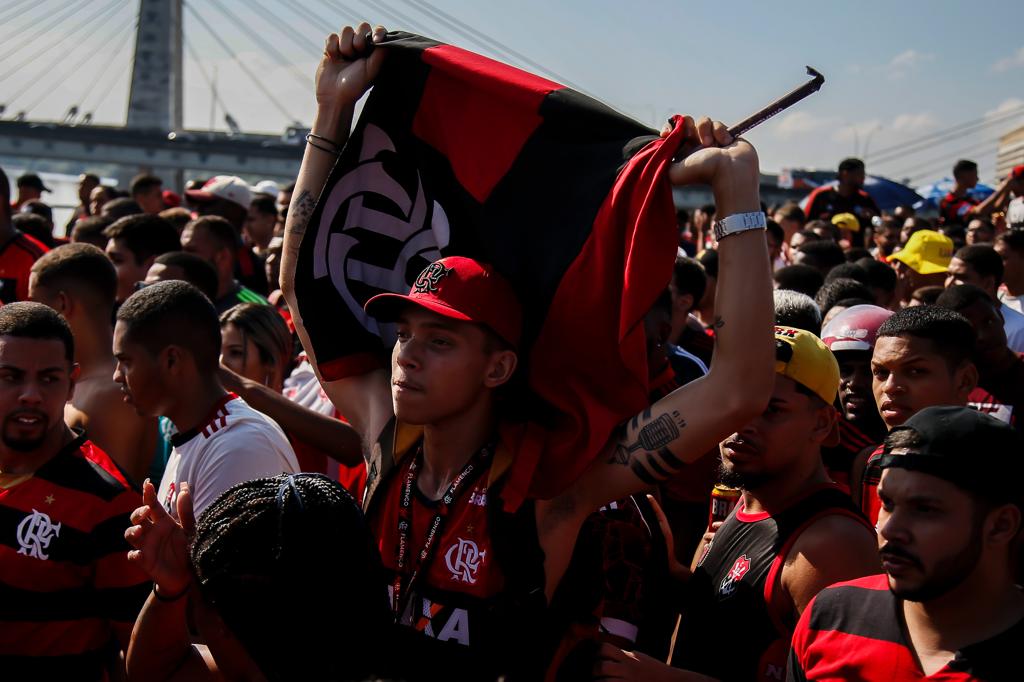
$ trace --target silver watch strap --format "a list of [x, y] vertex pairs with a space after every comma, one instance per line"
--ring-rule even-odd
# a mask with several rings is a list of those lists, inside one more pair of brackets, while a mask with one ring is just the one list
[[762, 211], [757, 211], [730, 215], [720, 220], [715, 221], [713, 230], [716, 242], [730, 235], [754, 229], [765, 229], [767, 226], [767, 220], [765, 215]]

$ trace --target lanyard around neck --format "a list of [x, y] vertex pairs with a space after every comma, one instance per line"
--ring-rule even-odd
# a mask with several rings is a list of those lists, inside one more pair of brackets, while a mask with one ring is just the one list
[[413, 491], [423, 456], [422, 446], [410, 462], [404, 481], [399, 506], [398, 529], [399, 541], [396, 550], [397, 571], [393, 583], [392, 605], [396, 619], [400, 618], [405, 606], [402, 600], [402, 593], [411, 594], [415, 582], [422, 571], [430, 565], [436, 548], [435, 541], [442, 532], [443, 525], [449, 511], [461, 491], [477, 479], [485, 469], [494, 448], [484, 445], [466, 464], [461, 471], [449, 485], [445, 493], [439, 501], [436, 511], [429, 525], [422, 547], [411, 563], [408, 577], [403, 590], [403, 578], [406, 573], [412, 527], [412, 501]]

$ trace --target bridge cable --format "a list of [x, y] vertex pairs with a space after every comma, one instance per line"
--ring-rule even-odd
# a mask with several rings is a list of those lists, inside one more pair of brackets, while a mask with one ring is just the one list
[[430, 15], [440, 22], [467, 38], [473, 38], [490, 46], [493, 51], [503, 53], [518, 63], [528, 66], [536, 72], [545, 74], [557, 81], [580, 92], [585, 92], [582, 87], [551, 69], [539, 63], [492, 37], [480, 30], [437, 7], [426, 0], [401, 0], [406, 4], [417, 9], [422, 13]]
[[211, 5], [232, 21], [255, 43], [267, 53], [281, 66], [291, 70], [301, 81], [308, 81], [312, 84], [312, 75], [302, 73], [297, 67], [295, 63], [284, 55], [249, 26], [249, 24], [229, 10], [218, 0], [207, 0]]
[[[93, 50], [89, 56], [82, 60], [75, 61], [72, 69], [60, 77], [60, 79], [56, 84], [44, 89], [43, 93], [23, 110], [27, 113], [56, 92], [70, 78], [87, 64], [91, 63], [101, 53], [104, 46], [112, 41], [118, 35], [123, 34], [125, 27], [121, 24], [115, 21], [114, 30], [108, 33], [98, 49]], [[108, 20], [127, 5], [121, 0], [116, 0], [119, 5], [113, 8], [101, 19]], [[57, 72], [46, 69], [28, 86], [37, 85], [51, 73]], [[73, 54], [79, 49], [86, 46], [84, 42], [77, 45], [73, 49], [62, 55], [62, 61], [66, 62], [68, 57]], [[12, 100], [19, 96], [15, 95]]]
[[[15, 27], [10, 36], [0, 39], [4, 43], [23, 31], [25, 27], [35, 22], [38, 18], [28, 19], [31, 11], [43, 8], [44, 2], [41, 0], [18, 0], [6, 8], [10, 11], [6, 15], [0, 16], [0, 25], [6, 26], [16, 18], [25, 19], [24, 25]], [[33, 3], [31, 9], [24, 6]]]
[[[36, 88], [41, 87], [41, 83], [53, 74], [60, 75], [60, 67], [65, 67], [72, 63], [72, 71], [62, 75], [54, 87], [44, 88], [42, 100], [52, 94], [54, 89], [67, 81], [70, 76], [80, 70], [86, 62], [92, 59], [99, 50], [93, 51], [92, 55], [83, 60], [70, 58], [84, 47], [92, 47], [92, 45], [83, 41], [75, 44], [72, 48], [66, 51], [62, 51], [51, 61], [45, 64], [39, 72], [21, 87], [16, 90], [9, 96], [8, 103], [15, 101], [27, 92]], [[125, 6], [125, 0], [115, 0], [101, 9], [90, 17], [88, 25], [101, 20], [109, 19]], [[80, 29], [85, 32], [85, 23], [75, 28], [75, 34]], [[115, 32], [120, 32], [124, 27], [115, 25]], [[36, 104], [25, 110], [27, 113]], [[38, 104], [39, 99], [34, 103]]]
[[237, 55], [221, 37], [192, 6], [192, 2], [183, 2], [185, 8], [205, 29], [265, 96], [276, 109], [289, 121], [298, 121], [295, 117], [290, 114], [270, 90], [266, 86]]
[[66, 19], [77, 12], [93, 1], [91, 0], [80, 0], [77, 4], [73, 3], [65, 7], [64, 13], [53, 17], [47, 22], [43, 26], [39, 31], [27, 35], [26, 39], [6, 52], [0, 55], [0, 63], [4, 62], [11, 56], [28, 46], [35, 45], [38, 38], [58, 26]]
[[292, 27], [290, 21], [282, 19], [272, 11], [262, 5], [256, 0], [248, 0], [249, 3], [258, 10], [258, 15], [269, 19], [268, 23], [287, 37], [294, 44], [304, 51], [316, 55], [320, 54], [321, 50], [316, 41], [312, 41], [309, 36], [304, 35], [296, 29]]
[[231, 115], [227, 107], [216, 88], [211, 77], [204, 67], [200, 57], [194, 48], [187, 35], [184, 36], [185, 48], [196, 64], [204, 80], [210, 89], [216, 105], [227, 115]]

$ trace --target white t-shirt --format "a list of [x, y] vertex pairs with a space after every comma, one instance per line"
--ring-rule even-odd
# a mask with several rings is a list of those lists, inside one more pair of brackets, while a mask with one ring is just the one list
[[1012, 296], [1005, 290], [1000, 290], [999, 294], [999, 298], [1004, 307], [1008, 307], [1020, 313], [1024, 313], [1024, 295], [1018, 296]]
[[1021, 226], [1024, 226], [1024, 197], [1017, 197], [1009, 202], [1006, 214], [1006, 225], [1012, 229], [1020, 229]]
[[1001, 306], [1001, 310], [1004, 320], [1004, 329], [1006, 334], [1008, 347], [1016, 353], [1024, 353], [1024, 315], [1008, 306], [1004, 301]]
[[196, 518], [221, 494], [238, 483], [258, 478], [275, 476], [281, 473], [295, 473], [300, 471], [293, 450], [281, 428], [270, 418], [252, 408], [235, 394], [228, 394], [206, 422], [186, 433], [175, 433], [171, 439], [173, 447], [158, 492], [158, 498], [171, 516], [177, 519], [177, 495], [183, 481], [188, 483]]

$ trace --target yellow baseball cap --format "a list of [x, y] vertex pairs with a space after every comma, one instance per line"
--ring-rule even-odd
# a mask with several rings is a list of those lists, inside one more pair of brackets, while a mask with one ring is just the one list
[[950, 238], [936, 231], [930, 230], [919, 230], [912, 235], [903, 249], [889, 257], [890, 261], [900, 261], [919, 274], [928, 275], [946, 272], [953, 255], [953, 243]]
[[846, 212], [837, 214], [832, 217], [831, 223], [840, 229], [844, 229], [853, 232], [859, 232], [861, 228], [859, 219], [854, 214]]
[[837, 396], [840, 380], [840, 374], [837, 360], [827, 346], [815, 335], [809, 332], [791, 327], [775, 326], [776, 361], [775, 371], [812, 391], [830, 405], [834, 403]]

